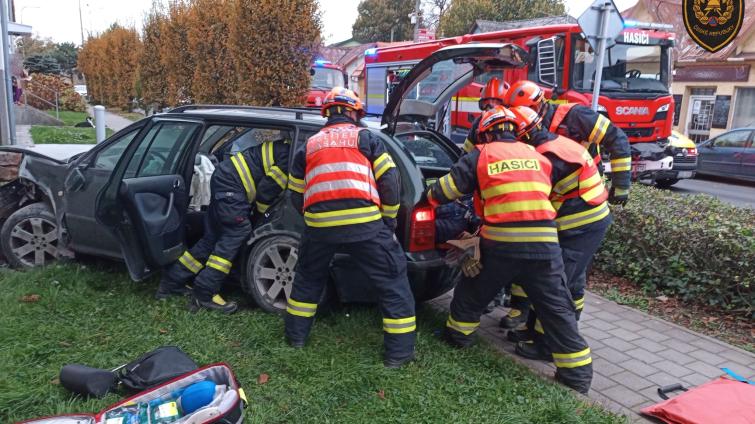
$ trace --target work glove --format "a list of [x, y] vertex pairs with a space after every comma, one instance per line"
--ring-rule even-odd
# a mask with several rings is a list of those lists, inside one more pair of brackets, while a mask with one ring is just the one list
[[461, 269], [463, 274], [469, 278], [473, 278], [480, 274], [482, 267], [480, 260], [472, 257], [467, 257], [461, 265]]
[[624, 188], [612, 186], [609, 192], [608, 202], [612, 205], [624, 205], [627, 203], [629, 196], [629, 188]]
[[480, 261], [480, 250], [479, 246], [480, 240], [478, 236], [465, 232], [461, 234], [460, 239], [454, 240], [450, 240], [447, 242], [452, 248], [447, 254], [444, 259], [449, 266], [460, 266], [463, 274], [468, 277], [472, 278], [478, 275], [482, 268]]

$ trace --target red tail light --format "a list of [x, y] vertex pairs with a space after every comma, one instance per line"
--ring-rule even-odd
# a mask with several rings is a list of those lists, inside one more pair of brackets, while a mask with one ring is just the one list
[[435, 248], [435, 218], [433, 206], [425, 205], [421, 205], [416, 207], [412, 213], [410, 228], [409, 252], [413, 252], [431, 250]]
[[696, 148], [688, 148], [686, 149], [688, 156], [697, 156], [698, 154], [698, 152]]

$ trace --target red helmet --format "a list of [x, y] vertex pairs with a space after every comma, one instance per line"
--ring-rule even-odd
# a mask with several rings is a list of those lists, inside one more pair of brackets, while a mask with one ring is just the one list
[[481, 110], [486, 110], [486, 106], [485, 102], [489, 100], [496, 100], [502, 103], [504, 102], [504, 98], [509, 87], [509, 83], [502, 82], [496, 77], [490, 79], [482, 90], [478, 105]]
[[499, 106], [483, 112], [479, 125], [478, 131], [480, 134], [497, 130], [515, 132], [516, 130], [516, 116], [509, 110], [502, 106]]
[[515, 106], [510, 109], [512, 114], [514, 115], [517, 128], [517, 136], [521, 136], [530, 133], [535, 127], [541, 123], [542, 119], [541, 115], [528, 107], [522, 106]]
[[355, 111], [360, 118], [364, 117], [365, 113], [362, 103], [356, 93], [351, 90], [341, 87], [334, 87], [326, 95], [322, 103], [321, 110], [322, 116], [326, 117], [330, 116], [329, 109], [333, 107], [339, 107], [339, 113], [341, 112], [340, 107], [346, 108]]
[[509, 107], [524, 106], [538, 111], [545, 100], [545, 92], [536, 84], [527, 80], [520, 80], [511, 85], [506, 94], [504, 103]]

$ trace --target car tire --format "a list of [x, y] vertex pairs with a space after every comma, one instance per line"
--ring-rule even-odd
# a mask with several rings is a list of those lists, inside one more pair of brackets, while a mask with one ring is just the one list
[[679, 182], [679, 179], [671, 178], [673, 179], [664, 179], [656, 180], [655, 183], [656, 187], [660, 188], [661, 189], [667, 189], [669, 188], [678, 182]]
[[14, 268], [28, 268], [47, 265], [57, 260], [59, 256], [59, 238], [55, 215], [46, 204], [40, 202], [25, 206], [10, 215], [0, 230], [0, 247], [9, 265]]
[[[242, 286], [245, 292], [251, 295], [257, 305], [266, 312], [281, 314], [285, 313], [287, 301], [290, 296], [295, 274], [295, 270], [298, 257], [299, 240], [292, 235], [281, 235], [268, 236], [254, 244], [245, 261], [245, 271], [242, 277]], [[328, 298], [330, 290], [329, 283], [327, 283], [321, 299], [320, 305]]]

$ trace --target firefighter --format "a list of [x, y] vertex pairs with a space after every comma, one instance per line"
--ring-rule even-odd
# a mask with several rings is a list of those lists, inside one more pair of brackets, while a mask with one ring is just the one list
[[[481, 92], [481, 96], [478, 102], [479, 109], [484, 112], [503, 104], [503, 99], [509, 86], [507, 82], [501, 82], [498, 78], [492, 77], [485, 85]], [[481, 114], [472, 123], [466, 139], [463, 145], [463, 150], [467, 153], [473, 150], [475, 145], [479, 143], [477, 135]]]
[[[235, 312], [238, 306], [235, 302], [223, 300], [219, 292], [238, 252], [250, 235], [252, 228], [251, 218], [253, 204], [261, 215], [287, 186], [287, 173], [290, 141], [285, 138], [280, 140], [268, 141], [233, 155], [229, 159], [220, 163], [213, 173], [210, 182], [211, 200], [205, 215], [204, 235], [192, 248], [184, 252], [178, 260], [167, 269], [161, 281], [155, 297], [160, 300], [173, 295], [191, 294], [189, 308], [195, 311], [202, 308], [229, 314]], [[186, 286], [193, 280], [194, 284], [191, 290]]]
[[364, 112], [361, 101], [353, 91], [336, 86], [326, 96], [322, 105], [322, 115], [328, 118], [324, 127], [296, 151], [289, 174], [289, 186], [294, 204], [303, 213], [306, 226], [299, 251], [296, 274], [285, 317], [285, 336], [290, 345], [297, 348], [303, 347], [309, 335], [320, 298], [329, 276], [330, 261], [336, 253], [348, 253], [374, 285], [378, 294], [383, 320], [384, 350], [384, 365], [389, 368], [397, 368], [413, 359], [416, 327], [415, 304], [406, 273], [406, 260], [401, 247], [394, 236], [400, 191], [398, 170], [380, 138], [357, 125]]
[[[608, 193], [605, 189], [599, 171], [590, 154], [580, 145], [572, 140], [552, 133], [541, 126], [542, 117], [530, 108], [519, 106], [511, 109], [517, 119], [517, 136], [523, 141], [535, 147], [537, 151], [550, 160], [553, 166], [551, 201], [557, 212], [556, 222], [563, 259], [567, 284], [573, 300], [578, 321], [584, 305], [585, 281], [583, 277], [592, 258], [599, 248], [612, 221], [612, 217], [607, 203]], [[530, 333], [533, 337], [534, 343], [519, 341], [516, 347], [516, 353], [531, 359], [551, 360], [550, 352], [542, 340], [543, 327], [536, 319], [536, 309], [531, 315], [527, 326], [535, 331]]]
[[[474, 342], [474, 333], [480, 325], [480, 317], [486, 305], [510, 281], [522, 281], [531, 301], [537, 309], [545, 330], [544, 338], [552, 353], [557, 368], [556, 379], [581, 393], [587, 393], [592, 379], [592, 361], [589, 347], [579, 334], [573, 304], [563, 278], [563, 265], [555, 220], [556, 213], [549, 199], [551, 188], [551, 163], [532, 147], [516, 140], [515, 129], [515, 118], [508, 109], [498, 108], [483, 113], [480, 123], [480, 136], [484, 143], [476, 146], [475, 150], [464, 156], [452, 167], [450, 172], [429, 188], [427, 196], [432, 205], [448, 203], [466, 194], [474, 192], [477, 207], [483, 218], [480, 246], [481, 266], [470, 266], [468, 262], [461, 268], [466, 274], [456, 287], [444, 333], [445, 340], [453, 346], [466, 347]], [[476, 269], [480, 271], [476, 276], [468, 269]]]
[[[602, 174], [600, 151], [604, 148], [609, 155], [612, 174], [611, 178], [612, 182], [609, 194], [609, 203], [619, 205], [627, 203], [631, 181], [631, 152], [629, 142], [623, 131], [614, 125], [604, 116], [584, 106], [573, 103], [555, 105], [546, 101], [544, 91], [536, 84], [525, 79], [514, 83], [506, 93], [505, 102], [506, 106], [526, 106], [538, 112], [542, 118], [542, 126], [551, 132], [559, 134], [581, 143], [588, 151]], [[525, 317], [526, 313], [519, 313], [530, 308], [522, 288], [514, 285], [511, 298], [512, 310], [508, 313], [517, 315], [518, 320], [509, 320], [504, 316], [500, 325], [505, 328], [513, 328], [522, 323], [521, 317]], [[509, 332], [507, 336], [511, 341], [516, 341], [514, 332]], [[583, 280], [587, 276], [581, 276]]]

